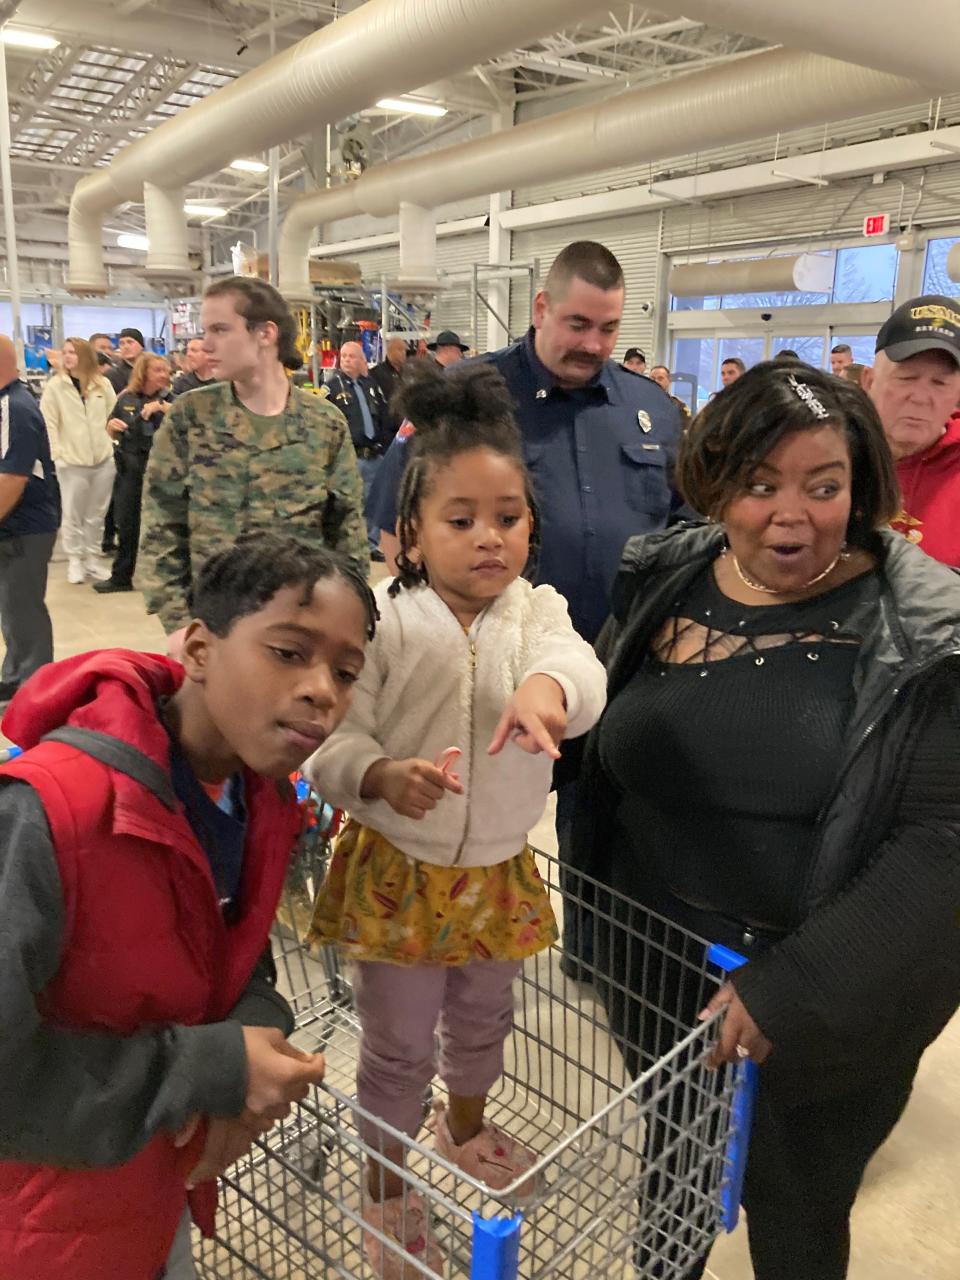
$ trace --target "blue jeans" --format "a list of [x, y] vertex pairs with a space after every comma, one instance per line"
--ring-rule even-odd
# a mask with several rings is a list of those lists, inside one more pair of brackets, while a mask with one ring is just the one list
[[372, 519], [369, 510], [369, 498], [374, 479], [383, 461], [382, 457], [374, 458], [357, 458], [358, 466], [363, 484], [364, 512], [368, 530], [368, 544], [371, 550], [379, 549], [379, 541], [380, 531], [376, 521]]

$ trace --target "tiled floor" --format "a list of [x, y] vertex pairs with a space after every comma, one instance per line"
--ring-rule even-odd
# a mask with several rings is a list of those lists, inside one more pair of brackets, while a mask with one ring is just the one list
[[[924, 1058], [914, 1095], [903, 1120], [871, 1166], [855, 1212], [853, 1254], [849, 1280], [957, 1280], [960, 1275], [960, 1015]], [[53, 615], [57, 658], [97, 648], [118, 646], [163, 651], [163, 631], [155, 618], [146, 616], [139, 593], [98, 597], [89, 586], [68, 586], [63, 563], [53, 564], [47, 602]], [[749, 1280], [751, 1274], [743, 1228], [716, 1245], [708, 1274], [715, 1280]], [[552, 851], [556, 849], [551, 810], [533, 832], [533, 843]]]

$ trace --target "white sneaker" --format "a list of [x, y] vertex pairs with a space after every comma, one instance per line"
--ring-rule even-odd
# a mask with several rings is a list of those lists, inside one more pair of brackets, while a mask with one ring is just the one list
[[87, 576], [96, 580], [101, 581], [108, 580], [111, 576], [111, 569], [91, 557], [85, 563], [84, 567]]
[[74, 559], [70, 559], [68, 566], [67, 579], [69, 584], [81, 584], [85, 582], [86, 572], [83, 564], [80, 560]]

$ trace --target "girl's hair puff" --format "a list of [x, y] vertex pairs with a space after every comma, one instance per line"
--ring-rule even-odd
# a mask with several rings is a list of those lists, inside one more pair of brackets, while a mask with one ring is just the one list
[[400, 486], [397, 527], [400, 549], [397, 558], [398, 574], [388, 592], [394, 597], [402, 587], [410, 588], [429, 581], [427, 565], [410, 560], [421, 501], [427, 492], [434, 472], [461, 453], [484, 448], [513, 460], [523, 478], [526, 498], [532, 517], [529, 558], [526, 573], [532, 572], [540, 547], [540, 515], [523, 455], [519, 432], [515, 423], [513, 399], [500, 373], [488, 363], [470, 362], [446, 372], [433, 362], [424, 360], [409, 366], [392, 404], [416, 429], [408, 446], [410, 453]]

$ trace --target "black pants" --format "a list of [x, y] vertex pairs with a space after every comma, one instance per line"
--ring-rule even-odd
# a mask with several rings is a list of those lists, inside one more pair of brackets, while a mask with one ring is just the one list
[[142, 495], [148, 455], [143, 455], [119, 451], [116, 455], [117, 472], [114, 488], [113, 504], [117, 535], [117, 549], [111, 572], [113, 581], [127, 586], [131, 585], [136, 567], [140, 533]]
[[56, 533], [39, 533], [0, 539], [0, 628], [6, 648], [2, 669], [2, 683], [18, 687], [42, 665], [53, 660], [52, 624], [45, 603], [48, 568], [56, 539]]
[[[840, 1073], [825, 1066], [803, 1074], [773, 1056], [761, 1070], [743, 1194], [755, 1280], [845, 1280], [850, 1248], [849, 1218], [867, 1163], [886, 1139], [906, 1107], [919, 1063], [919, 1052], [904, 1054], [901, 1061], [864, 1062], [859, 1070]], [[650, 1008], [676, 1008], [681, 1025], [692, 1026], [704, 997], [689, 968], [674, 961], [678, 948], [674, 939], [663, 951], [632, 947], [604, 938], [602, 969], [631, 976], [632, 997], [600, 983], [613, 1034], [623, 1043], [628, 1070], [637, 1075], [665, 1050], [663, 1020], [651, 1017]], [[684, 907], [676, 913], [682, 926], [741, 951], [745, 950], [734, 923]], [[641, 1256], [637, 1258], [639, 1275], [652, 1278], [678, 1272]], [[666, 1113], [652, 1121], [649, 1156], [655, 1157], [658, 1130], [668, 1130], [678, 1118]], [[702, 1275], [709, 1248], [681, 1274], [692, 1280]], [[669, 1168], [662, 1175], [658, 1195], [669, 1195]], [[681, 1251], [668, 1251], [670, 1260], [691, 1255], [681, 1242]], [[660, 1242], [652, 1241], [654, 1258], [660, 1255]], [[667, 904], [660, 898], [654, 908], [662, 913]], [[760, 937], [759, 950], [771, 941]]]

